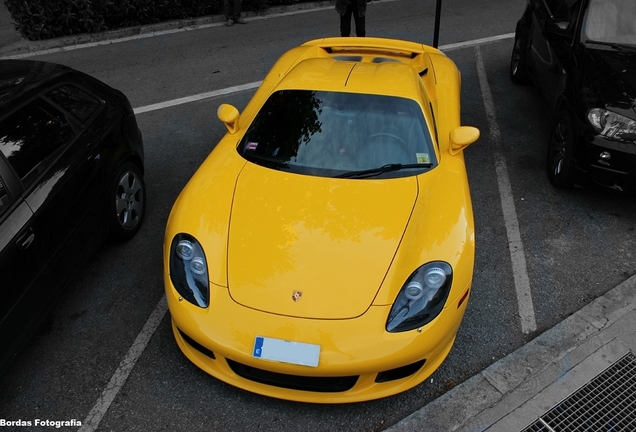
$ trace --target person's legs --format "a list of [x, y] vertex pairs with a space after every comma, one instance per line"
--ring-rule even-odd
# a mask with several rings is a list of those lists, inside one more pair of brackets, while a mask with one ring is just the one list
[[224, 10], [226, 21], [226, 26], [231, 26], [235, 23], [246, 24], [245, 20], [241, 18], [242, 4], [242, 0], [224, 0]]
[[233, 0], [224, 0], [224, 13], [226, 20], [226, 25], [229, 26], [233, 25], [234, 21], [233, 4]]
[[343, 15], [340, 15], [340, 29], [341, 37], [349, 37], [351, 32], [351, 25], [352, 7], [350, 3]]
[[365, 16], [359, 16], [357, 4], [356, 0], [352, 0], [353, 8], [353, 17], [355, 22], [356, 36], [360, 37], [364, 37], [366, 33], [365, 24]]
[[242, 6], [242, 0], [233, 0], [234, 4], [233, 9], [233, 18], [236, 23], [245, 24], [246, 22], [241, 18]]
[[365, 16], [359, 17], [355, 13], [354, 16], [356, 31], [356, 36], [360, 37], [364, 37], [366, 35], [365, 22]]

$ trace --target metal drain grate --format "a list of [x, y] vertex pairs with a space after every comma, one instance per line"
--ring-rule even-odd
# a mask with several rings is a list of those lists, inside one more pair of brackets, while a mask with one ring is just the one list
[[581, 432], [585, 431], [594, 432], [636, 432], [636, 357], [630, 352], [582, 387], [562, 401], [521, 432]]

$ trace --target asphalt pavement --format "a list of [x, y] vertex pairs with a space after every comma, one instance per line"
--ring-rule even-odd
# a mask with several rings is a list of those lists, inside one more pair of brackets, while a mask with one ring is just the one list
[[[636, 351], [636, 276], [632, 276], [526, 344], [387, 429], [392, 432], [413, 431], [520, 431], [532, 424], [527, 430], [546, 431], [553, 421], [558, 421], [561, 428], [572, 427], [566, 430], [615, 431], [636, 431], [636, 359], [632, 353]], [[90, 43], [101, 42], [143, 34], [152, 34], [184, 28], [224, 22], [221, 15], [118, 30], [90, 35], [86, 34], [37, 42], [29, 41], [16, 31], [3, 1], [0, 5], [0, 58], [14, 58], [27, 57], [31, 53]], [[259, 14], [271, 14], [294, 10], [329, 6], [331, 1], [313, 3], [300, 3], [290, 6], [269, 9]], [[615, 382], [607, 377], [612, 372], [618, 377]], [[247, 12], [242, 15], [248, 20], [255, 15]]]

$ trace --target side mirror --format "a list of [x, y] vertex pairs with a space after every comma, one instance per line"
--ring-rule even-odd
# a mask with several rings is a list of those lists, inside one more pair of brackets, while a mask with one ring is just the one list
[[450, 140], [450, 145], [449, 152], [451, 155], [455, 155], [477, 140], [480, 136], [480, 132], [477, 128], [469, 126], [460, 126], [451, 131], [449, 136]]
[[239, 127], [239, 111], [234, 106], [227, 104], [221, 104], [217, 110], [217, 117], [224, 123], [230, 134], [234, 134], [238, 131]]

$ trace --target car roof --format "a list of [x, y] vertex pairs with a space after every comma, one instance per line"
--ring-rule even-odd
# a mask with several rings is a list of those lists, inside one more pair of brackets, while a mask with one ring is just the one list
[[74, 71], [70, 68], [62, 65], [46, 62], [27, 60], [0, 60], [0, 106], [4, 105], [15, 99], [37, 90], [43, 84], [57, 77]]

